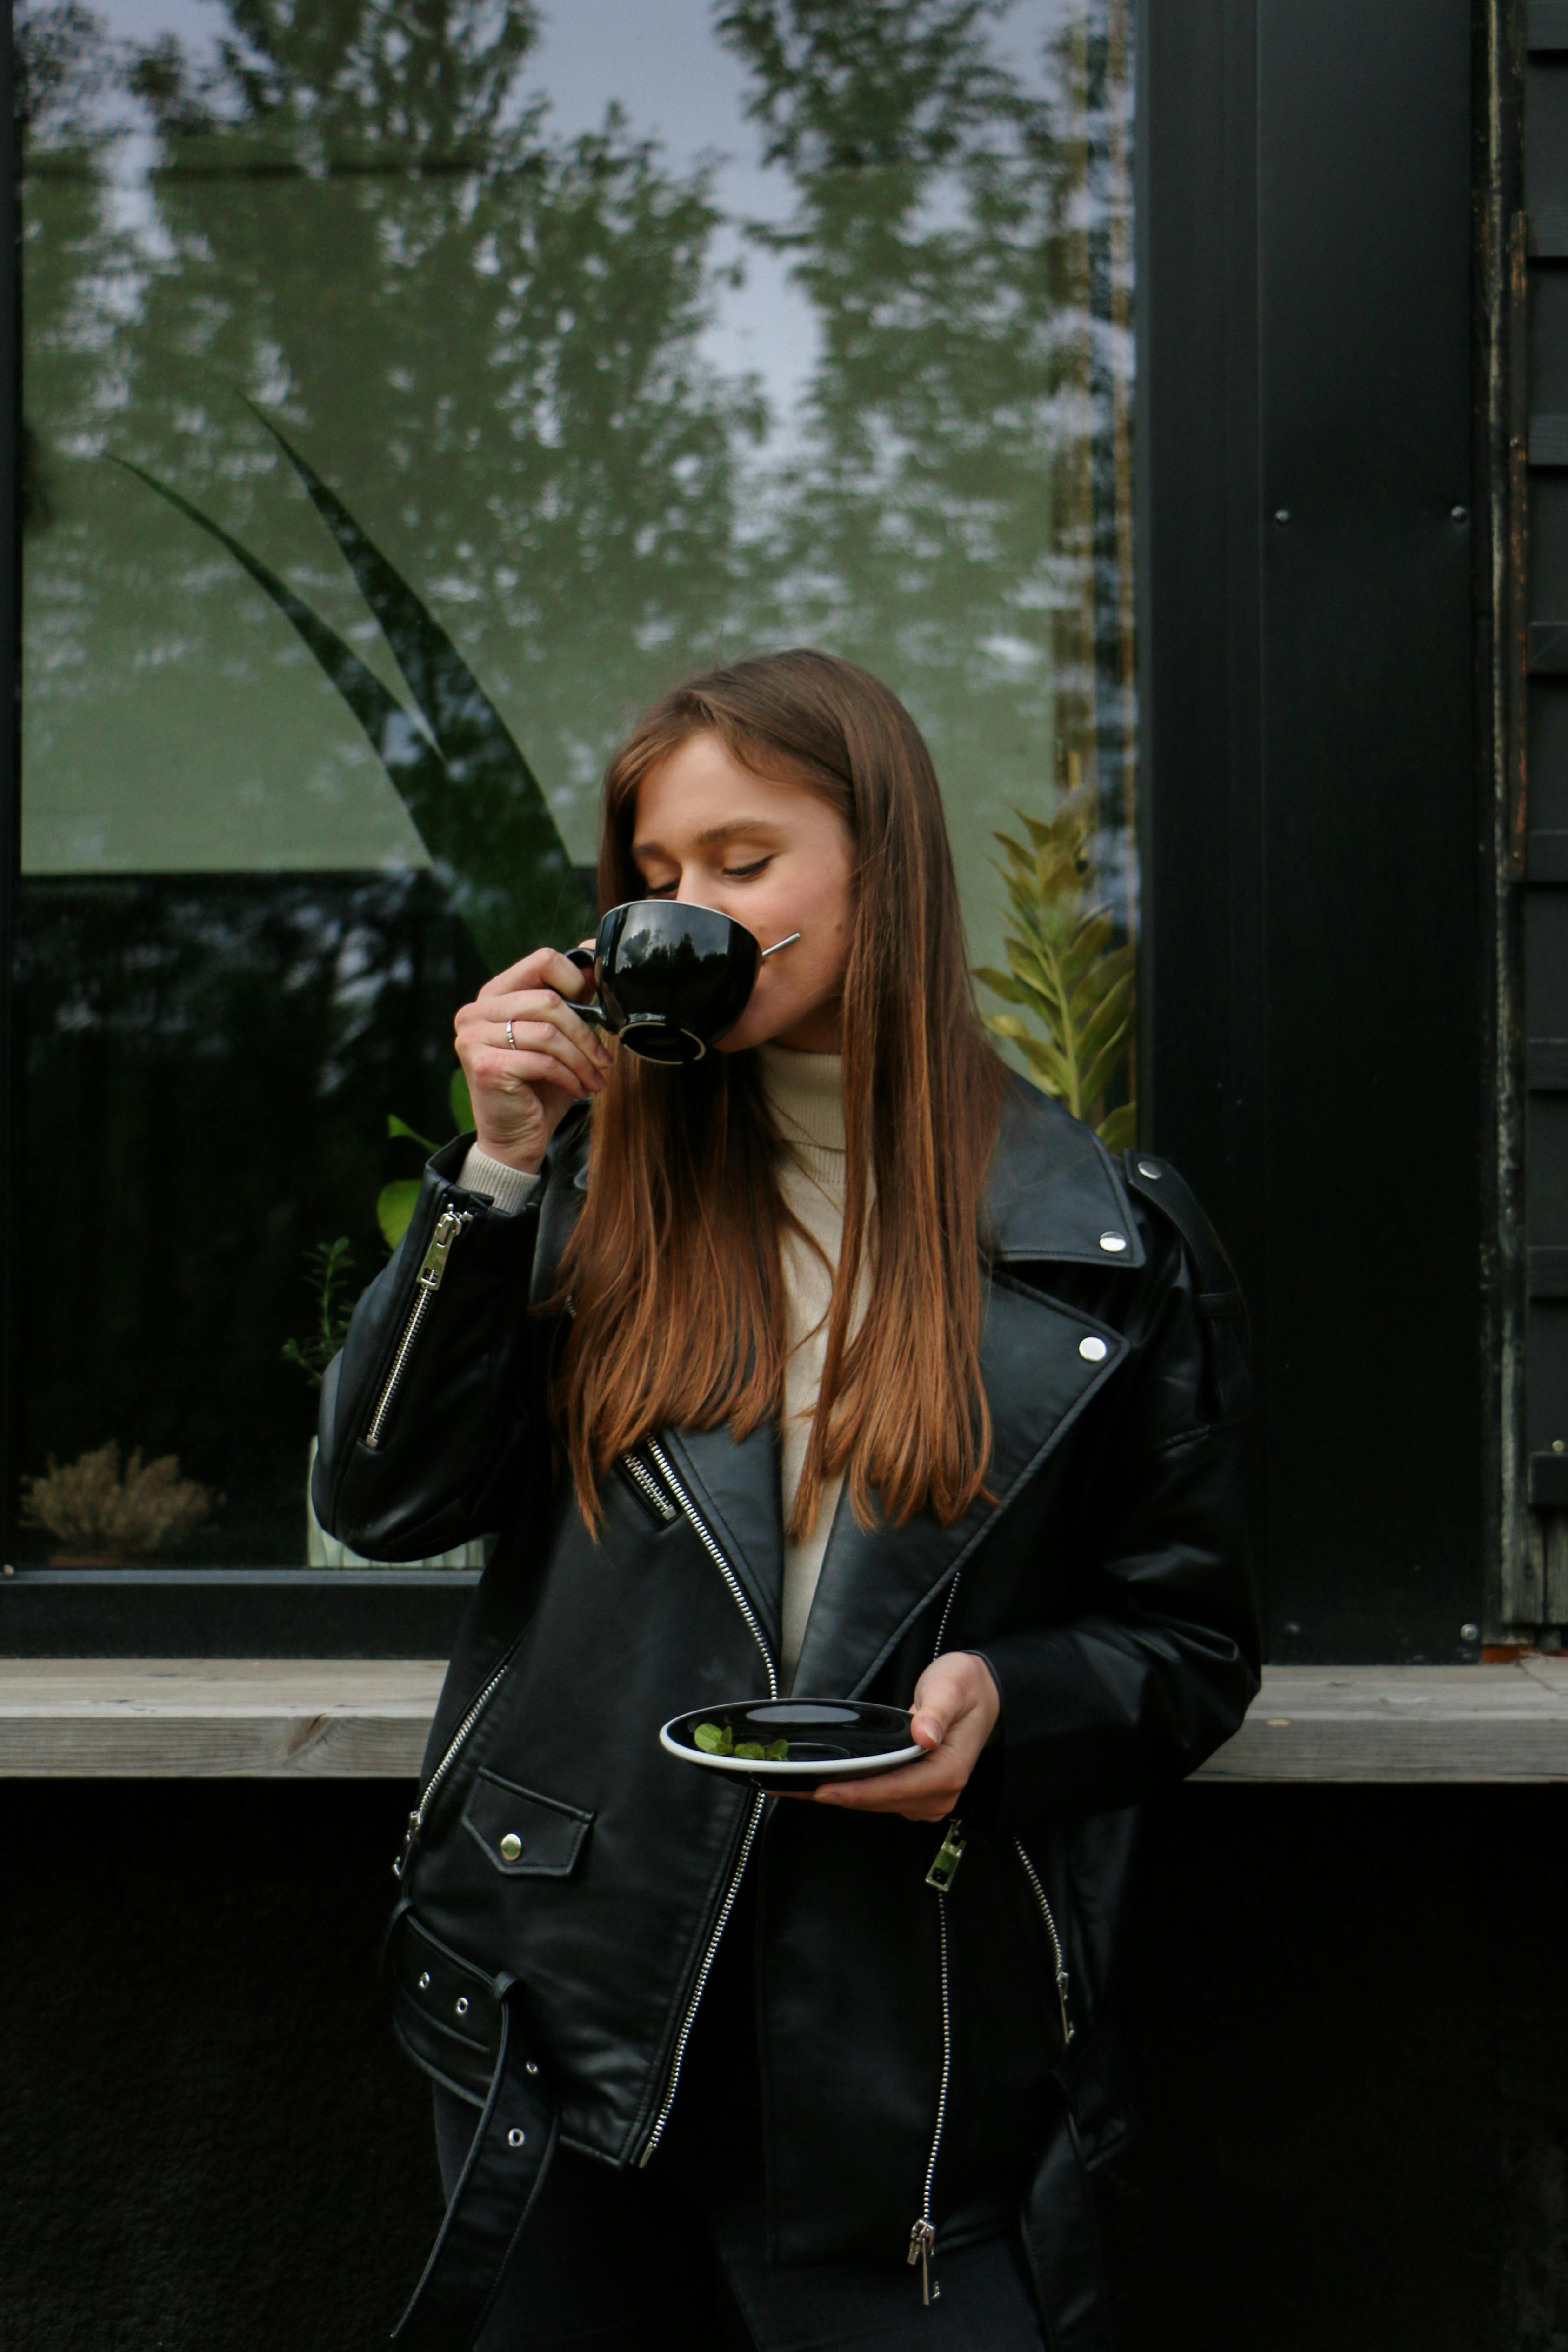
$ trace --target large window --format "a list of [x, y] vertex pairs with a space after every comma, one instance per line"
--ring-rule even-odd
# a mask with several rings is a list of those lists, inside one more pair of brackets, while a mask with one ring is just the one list
[[[930, 737], [946, 789], [977, 963], [1014, 976], [981, 996], [1019, 1055], [1085, 1116], [1126, 1130], [1136, 1081], [1130, 1018], [1138, 885], [1134, 845], [1132, 79], [1126, 0], [68, 0], [19, 16], [25, 361], [23, 830], [15, 1053], [16, 1253], [11, 1559], [20, 1563], [333, 1568], [339, 1558], [307, 1525], [306, 1475], [322, 1319], [382, 1263], [430, 1139], [453, 1133], [451, 1013], [492, 968], [582, 925], [602, 759], [639, 705], [682, 674], [751, 649], [809, 641], [861, 659], [902, 693]], [[57, 1240], [32, 1245], [29, 1202]]]

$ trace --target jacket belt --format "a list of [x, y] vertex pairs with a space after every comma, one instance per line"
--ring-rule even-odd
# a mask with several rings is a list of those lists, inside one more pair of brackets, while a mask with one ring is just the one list
[[425, 2270], [392, 2336], [402, 2352], [471, 2352], [501, 2288], [505, 2274], [544, 2183], [555, 2151], [559, 2121], [536, 2067], [527, 2059], [511, 1995], [500, 2003], [499, 2047], [487, 2096], [468, 2154]]

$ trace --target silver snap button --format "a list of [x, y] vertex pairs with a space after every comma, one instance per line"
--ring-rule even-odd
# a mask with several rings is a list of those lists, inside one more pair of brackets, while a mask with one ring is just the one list
[[1157, 1181], [1161, 1178], [1163, 1172], [1157, 1165], [1146, 1160], [1140, 1160], [1137, 1163], [1138, 1171], [1147, 1179]]
[[1117, 1232], [1105, 1232], [1099, 1238], [1099, 1244], [1103, 1251], [1112, 1254], [1120, 1254], [1128, 1247], [1126, 1236]]
[[426, 1971], [419, 1975], [417, 1990], [423, 1991], [429, 1988], [431, 1981], [430, 1972]]
[[530, 2060], [526, 2062], [525, 2070], [528, 2075], [537, 2075], [538, 2072], [538, 2063]]
[[525, 2145], [526, 2135], [523, 2129], [515, 2126], [509, 2129], [507, 2136], [508, 2146], [514, 2149], [519, 2148]]
[[522, 1853], [522, 1841], [517, 1832], [507, 1832], [500, 1839], [499, 1851], [503, 1859], [511, 1862], [517, 1861]]
[[1474, 1622], [1466, 1622], [1459, 1629], [1461, 1642], [1472, 1644], [1479, 1641], [1480, 1630]]
[[468, 1997], [463, 1996], [458, 1998], [455, 2006], [455, 2013], [460, 2017], [467, 2013], [469, 2007]]
[[1079, 1351], [1082, 1358], [1088, 1361], [1097, 1363], [1105, 1360], [1109, 1351], [1106, 1341], [1098, 1336], [1091, 1335], [1082, 1339], [1079, 1344]]

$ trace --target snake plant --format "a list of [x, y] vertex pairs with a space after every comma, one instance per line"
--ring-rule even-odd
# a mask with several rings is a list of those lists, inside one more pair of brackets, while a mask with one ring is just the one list
[[1007, 834], [994, 835], [1007, 856], [999, 864], [1015, 926], [1004, 941], [1009, 968], [977, 967], [975, 976], [988, 990], [1029, 1015], [987, 1014], [987, 1027], [1015, 1044], [1045, 1090], [1095, 1129], [1109, 1150], [1124, 1150], [1136, 1139], [1136, 1104], [1130, 1099], [1107, 1111], [1105, 1098], [1129, 1059], [1134, 1011], [1135, 948], [1114, 944], [1114, 918], [1093, 899], [1094, 875], [1088, 849], [1089, 822], [1081, 803], [1070, 802], [1047, 823], [1016, 812], [1030, 845]]
[[173, 488], [130, 460], [115, 460], [226, 549], [287, 619], [363, 729], [423, 839], [434, 870], [490, 971], [500, 970], [537, 943], [570, 944], [592, 928], [589, 903], [538, 781], [504, 721], [440, 623], [269, 416], [247, 404], [296, 471], [381, 627], [420, 715], [421, 726], [352, 649], [260, 559]]

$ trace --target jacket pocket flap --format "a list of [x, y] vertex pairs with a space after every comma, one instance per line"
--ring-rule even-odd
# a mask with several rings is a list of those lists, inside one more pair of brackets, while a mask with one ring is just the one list
[[481, 1768], [465, 1810], [464, 1823], [497, 1869], [505, 1875], [564, 1877], [572, 1872], [593, 1819], [593, 1814], [508, 1781]]

